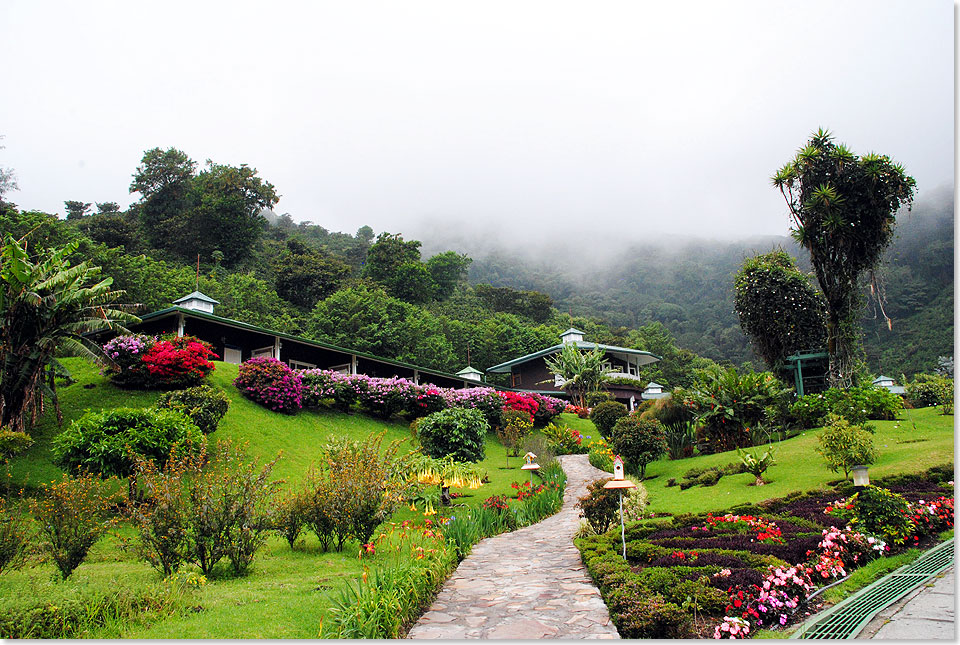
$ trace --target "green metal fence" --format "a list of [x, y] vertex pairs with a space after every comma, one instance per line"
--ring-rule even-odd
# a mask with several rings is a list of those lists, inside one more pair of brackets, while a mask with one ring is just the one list
[[954, 563], [954, 541], [951, 539], [932, 548], [917, 559], [875, 582], [847, 599], [812, 618], [801, 626], [791, 637], [803, 639], [854, 639], [861, 629], [881, 611], [906, 595]]

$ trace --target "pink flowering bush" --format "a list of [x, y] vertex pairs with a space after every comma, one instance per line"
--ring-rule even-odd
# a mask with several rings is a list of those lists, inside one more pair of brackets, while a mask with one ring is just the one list
[[739, 639], [748, 638], [750, 630], [748, 622], [740, 618], [736, 617], [725, 616], [722, 622], [716, 626], [713, 638], [716, 639], [726, 638], [733, 639]]
[[281, 362], [271, 357], [254, 357], [241, 364], [238, 376], [233, 383], [246, 397], [274, 411], [292, 413], [301, 408], [303, 388], [299, 375]]
[[538, 405], [534, 414], [534, 427], [540, 428], [548, 425], [565, 410], [567, 404], [565, 400], [536, 393], [529, 393], [529, 395]]
[[103, 371], [116, 386], [134, 388], [145, 387], [150, 379], [149, 374], [142, 360], [144, 356], [158, 340], [154, 337], [138, 334], [116, 336], [103, 345], [103, 350], [110, 363]]
[[366, 389], [366, 381], [356, 375], [352, 375], [330, 370], [314, 369], [298, 371], [303, 387], [303, 407], [318, 408], [322, 405], [329, 405], [335, 409], [344, 412], [349, 412], [358, 401]]
[[446, 389], [441, 392], [449, 408], [458, 408], [477, 409], [483, 414], [488, 424], [492, 427], [499, 425], [501, 412], [504, 406], [504, 395], [491, 387], [476, 387], [461, 389]]

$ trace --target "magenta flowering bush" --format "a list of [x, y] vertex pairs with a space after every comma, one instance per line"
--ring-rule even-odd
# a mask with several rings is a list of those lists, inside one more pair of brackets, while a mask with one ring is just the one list
[[474, 387], [462, 389], [444, 389], [442, 395], [449, 408], [456, 408], [478, 409], [482, 414], [491, 428], [500, 424], [500, 416], [506, 400], [503, 395], [492, 387]]
[[303, 385], [303, 407], [316, 408], [328, 404], [335, 409], [344, 412], [349, 412], [366, 390], [366, 377], [359, 375], [352, 375], [330, 370], [312, 369], [298, 371]]
[[151, 379], [142, 358], [157, 342], [157, 338], [141, 334], [132, 334], [115, 337], [103, 345], [104, 354], [111, 362], [103, 371], [117, 386], [130, 388], [145, 387]]
[[246, 397], [274, 411], [292, 413], [300, 409], [302, 405], [303, 386], [299, 375], [281, 362], [271, 357], [256, 357], [248, 360], [241, 364], [238, 376], [233, 383]]
[[534, 417], [534, 427], [540, 428], [548, 425], [551, 421], [564, 412], [567, 402], [561, 399], [535, 393], [529, 393], [529, 396], [535, 400], [538, 404]]

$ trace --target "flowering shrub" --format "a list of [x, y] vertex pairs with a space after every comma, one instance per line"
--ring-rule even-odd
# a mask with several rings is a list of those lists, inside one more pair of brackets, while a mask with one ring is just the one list
[[509, 511], [509, 507], [506, 496], [502, 495], [489, 497], [481, 503], [482, 508], [498, 512], [504, 512]]
[[401, 378], [386, 378], [368, 377], [364, 375], [355, 375], [356, 380], [363, 382], [365, 386], [359, 396], [360, 407], [367, 412], [383, 419], [387, 419], [407, 408], [410, 400], [415, 400], [420, 388], [410, 380]]
[[726, 608], [726, 612], [739, 612], [743, 620], [753, 620], [757, 625], [779, 627], [786, 624], [790, 616], [815, 588], [804, 567], [799, 566], [783, 567], [771, 567], [768, 573], [761, 584], [746, 590], [730, 588], [730, 603]]
[[861, 424], [869, 420], [893, 420], [903, 408], [903, 399], [885, 388], [863, 385], [846, 389], [830, 388], [822, 392], [803, 396], [790, 406], [790, 413], [805, 428], [813, 428], [822, 425], [830, 413], [843, 417], [854, 424]]
[[542, 433], [549, 443], [556, 455], [576, 454], [580, 454], [586, 451], [586, 447], [583, 444], [583, 437], [579, 431], [552, 423], [543, 428]]
[[914, 407], [924, 407], [948, 404], [952, 405], [954, 389], [954, 380], [941, 376], [917, 375], [913, 383], [906, 383], [905, 388], [906, 396]]
[[883, 555], [890, 549], [883, 540], [854, 531], [849, 528], [841, 529], [833, 527], [823, 530], [823, 538], [817, 546], [817, 550], [808, 552], [810, 556], [808, 571], [812, 576], [815, 572], [820, 578], [838, 578], [847, 575], [847, 570], [855, 565], [861, 565], [870, 559]]
[[507, 391], [502, 393], [504, 399], [503, 410], [515, 410], [527, 413], [532, 424], [535, 415], [539, 407], [539, 403], [531, 396], [525, 393], [511, 392]]
[[834, 506], [833, 511], [840, 514], [854, 528], [860, 527], [867, 532], [880, 537], [895, 544], [902, 544], [915, 533], [916, 525], [910, 516], [910, 505], [902, 496], [887, 489], [875, 486], [865, 486], [844, 504]]
[[302, 383], [298, 374], [281, 362], [271, 357], [255, 357], [244, 362], [239, 368], [238, 376], [233, 383], [246, 397], [272, 410], [282, 412], [294, 412], [301, 408], [302, 402]]
[[591, 410], [590, 408], [577, 406], [571, 404], [567, 404], [563, 412], [575, 414], [581, 418], [589, 418]]
[[535, 393], [529, 393], [529, 395], [538, 405], [534, 415], [534, 426], [540, 428], [545, 426], [550, 423], [565, 410], [566, 402], [561, 399]]
[[480, 411], [490, 426], [494, 427], [499, 424], [501, 412], [504, 406], [504, 395], [491, 387], [476, 387], [461, 389], [443, 389], [441, 394], [450, 408], [476, 409]]
[[146, 387], [149, 381], [149, 376], [142, 361], [144, 355], [158, 340], [154, 337], [138, 334], [117, 336], [103, 345], [104, 354], [112, 363], [104, 369], [104, 374], [108, 375], [113, 383], [121, 387], [136, 388]]
[[929, 535], [954, 527], [954, 499], [942, 496], [932, 501], [928, 502], [922, 499], [915, 504], [911, 504], [909, 516], [917, 528], [917, 531]]
[[303, 407], [318, 408], [325, 402], [329, 401], [333, 408], [343, 412], [349, 412], [353, 405], [357, 403], [361, 395], [366, 389], [365, 377], [347, 374], [330, 370], [311, 369], [297, 371], [301, 379], [303, 390]]
[[404, 410], [411, 418], [419, 418], [441, 410], [446, 409], [447, 405], [440, 388], [432, 385], [419, 386], [419, 388], [411, 392], [412, 396], [406, 402]]
[[150, 385], [167, 389], [179, 389], [197, 385], [215, 369], [211, 359], [218, 358], [208, 343], [192, 336], [162, 338], [148, 349], [142, 358], [143, 365], [150, 377]]

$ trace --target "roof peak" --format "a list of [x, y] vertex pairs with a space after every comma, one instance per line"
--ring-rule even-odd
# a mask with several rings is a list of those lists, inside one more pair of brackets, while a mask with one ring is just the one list
[[214, 304], [220, 304], [218, 301], [204, 294], [197, 289], [189, 294], [176, 300], [173, 300], [174, 304], [178, 304], [190, 300], [195, 299], [207, 302]]

